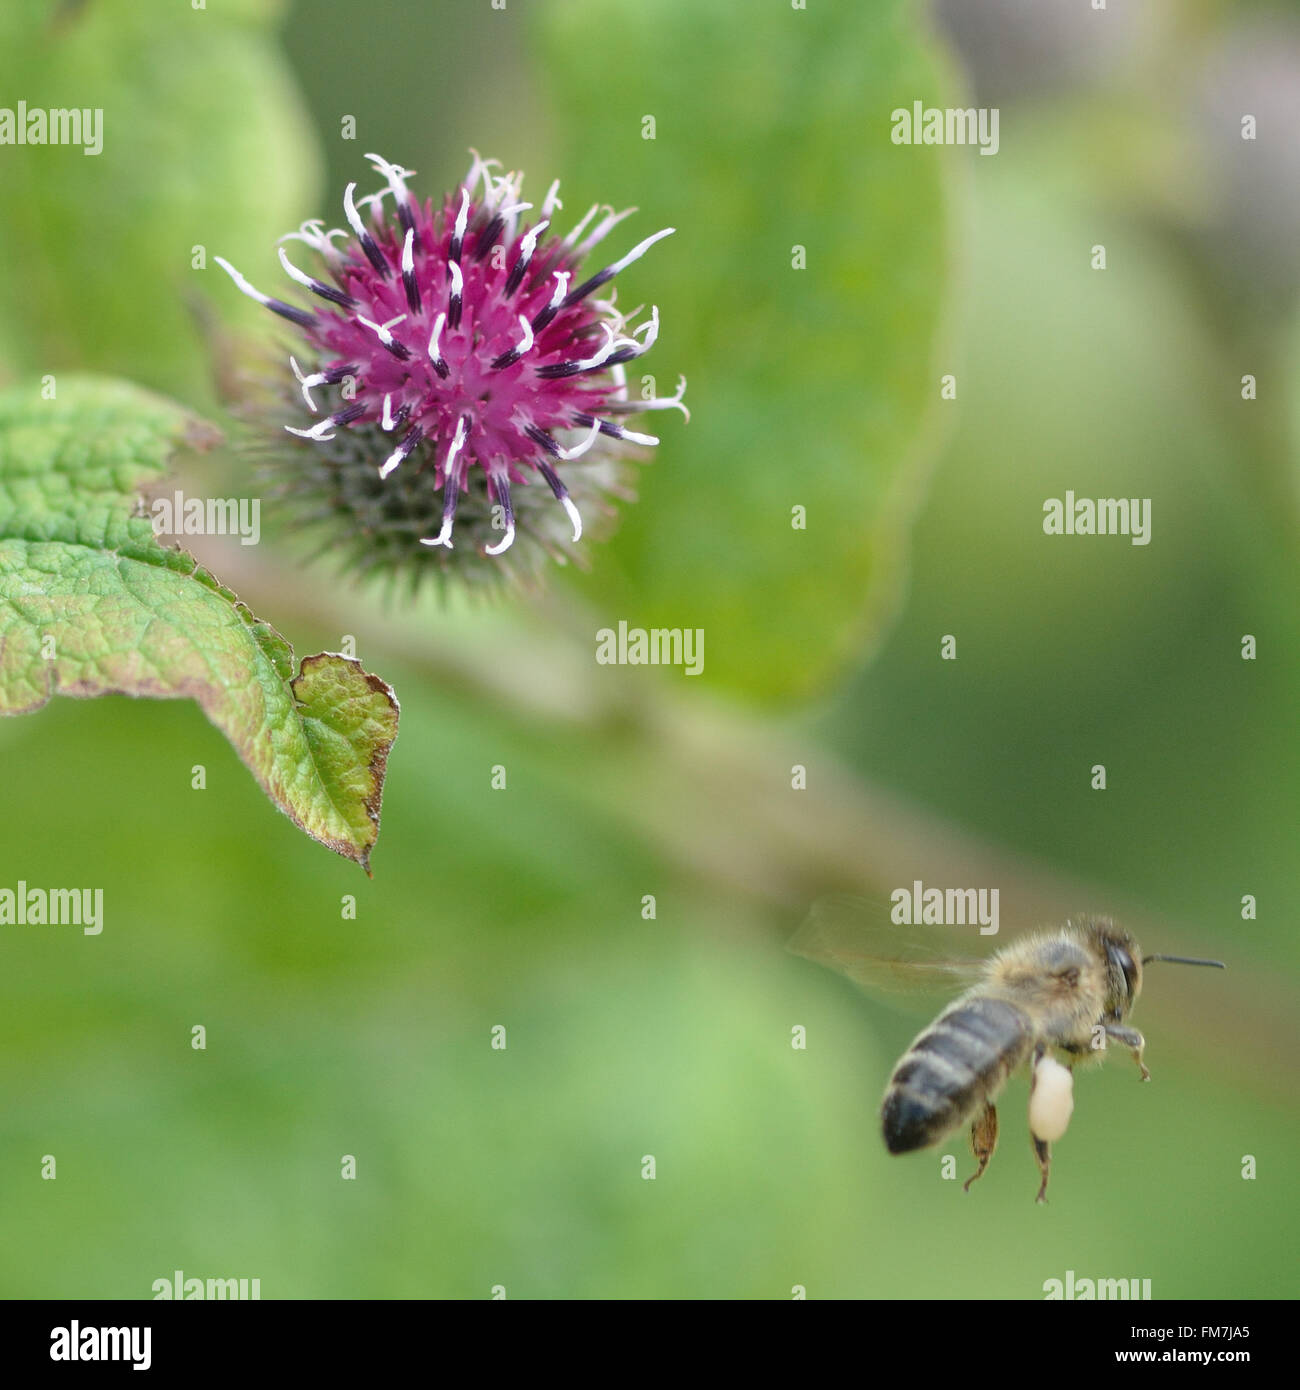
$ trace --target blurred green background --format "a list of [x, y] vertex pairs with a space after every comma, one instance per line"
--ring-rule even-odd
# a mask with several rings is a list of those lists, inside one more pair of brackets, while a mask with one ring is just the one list
[[[311, 215], [330, 218], [372, 149], [417, 170], [421, 196], [452, 187], [475, 147], [527, 172], [526, 196], [560, 176], [568, 219], [596, 200], [640, 207], [625, 244], [664, 224], [680, 230], [628, 275], [622, 302], [657, 302], [665, 328], [649, 362], [664, 392], [685, 371], [692, 422], [669, 415], [616, 537], [536, 596], [389, 608], [268, 534], [255, 552], [204, 540], [196, 553], [303, 653], [355, 643], [403, 704], [372, 880], [293, 830], [192, 703], [63, 700], [1, 726], [0, 883], [103, 886], [105, 931], [0, 927], [0, 1292], [7, 1296], [146, 1296], [160, 1276], [255, 1277], [272, 1297], [732, 1297], [1037, 1298], [1050, 1277], [1150, 1278], [1156, 1298], [1295, 1296], [1296, 1019], [1300, 620], [1296, 602], [1300, 402], [1300, 33], [1289, 7], [1220, 3], [1026, 8], [1009, 0], [877, 5], [510, 3], [257, 6], [22, 2], [0, 21], [0, 91], [33, 104], [104, 106], [105, 154], [0, 149], [0, 374], [5, 382], [88, 366], [168, 391], [225, 423], [213, 369], [258, 360], [274, 334], [227, 285], [189, 267], [198, 243], [276, 293], [273, 239]], [[1037, 1207], [1020, 1080], [1004, 1098], [1002, 1151], [970, 1197], [938, 1173], [946, 1152], [968, 1173], [964, 1136], [905, 1160], [884, 1153], [876, 1111], [892, 1063], [921, 1025], [782, 950], [812, 899], [831, 890], [885, 891], [913, 881], [1001, 887], [1004, 931], [1083, 910], [1121, 915], [1148, 949], [1222, 956], [1228, 974], [1153, 967], [1137, 1014], [1155, 1081], [1141, 1088], [1126, 1057], [1081, 1078], [1046, 1209]], [[595, 665], [595, 629], [616, 622], [704, 628], [706, 675]], [[1152, 498], [1153, 543], [1044, 537], [1042, 502], [1064, 494]], [[999, 107], [1001, 151], [891, 146], [890, 111], [913, 102]], [[186, 488], [227, 496], [248, 474], [237, 450], [186, 465]]]

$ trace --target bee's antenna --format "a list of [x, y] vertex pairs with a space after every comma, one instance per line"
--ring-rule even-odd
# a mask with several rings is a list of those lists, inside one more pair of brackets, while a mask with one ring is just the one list
[[1143, 965], [1153, 961], [1160, 961], [1210, 967], [1222, 969], [1226, 969], [1226, 965], [1222, 961], [1196, 958], [1177, 957], [1160, 954], [1152, 954], [1141, 959]]

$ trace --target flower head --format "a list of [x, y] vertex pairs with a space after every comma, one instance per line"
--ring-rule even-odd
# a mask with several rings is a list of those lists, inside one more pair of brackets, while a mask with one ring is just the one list
[[[624, 365], [651, 350], [659, 331], [658, 307], [625, 315], [598, 291], [674, 229], [661, 229], [586, 279], [578, 271], [587, 256], [627, 214], [593, 206], [563, 239], [553, 229], [559, 182], [553, 183], [539, 209], [520, 199], [522, 175], [499, 173], [476, 153], [464, 182], [438, 206], [418, 200], [406, 186], [412, 172], [373, 154], [367, 156], [385, 182], [377, 192], [358, 199], [354, 182], [343, 193], [348, 231], [312, 221], [281, 239], [279, 256], [287, 276], [319, 301], [310, 309], [265, 295], [222, 258], [215, 258], [241, 291], [300, 328], [304, 343], [290, 358], [301, 420], [284, 428], [319, 455], [307, 474], [339, 517], [365, 529], [407, 528], [386, 561], [450, 556], [459, 519], [485, 557], [501, 556], [525, 532], [553, 551], [555, 530], [515, 488], [543, 481], [567, 517], [575, 543], [583, 530], [571, 462], [596, 462], [618, 443], [655, 446], [656, 437], [626, 428], [627, 417], [655, 409], [680, 408], [684, 380], [674, 396], [656, 400], [629, 399]], [[302, 243], [317, 259], [310, 272], [291, 259], [284, 243]], [[596, 495], [613, 489], [609, 475], [594, 479]]]

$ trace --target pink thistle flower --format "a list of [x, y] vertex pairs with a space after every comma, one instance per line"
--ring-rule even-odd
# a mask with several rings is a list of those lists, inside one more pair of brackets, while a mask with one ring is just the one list
[[[419, 512], [420, 547], [452, 550], [459, 503], [481, 469], [488, 504], [473, 512], [484, 555], [497, 556], [511, 548], [517, 532], [517, 487], [541, 478], [567, 514], [576, 543], [582, 534], [582, 517], [561, 473], [567, 464], [612, 441], [652, 447], [658, 438], [626, 428], [623, 419], [646, 411], [683, 406], [684, 378], [673, 396], [650, 400], [629, 399], [624, 366], [652, 349], [660, 327], [657, 305], [636, 324], [598, 291], [674, 229], [663, 228], [584, 280], [578, 270], [587, 256], [627, 214], [593, 206], [563, 239], [553, 230], [559, 182], [552, 184], [539, 210], [520, 200], [522, 174], [498, 174], [477, 153], [463, 183], [437, 207], [414, 197], [405, 182], [413, 173], [376, 155], [366, 155], [386, 182], [379, 192], [357, 199], [355, 182], [344, 191], [343, 208], [350, 232], [312, 221], [281, 239], [280, 260], [290, 278], [320, 301], [312, 310], [263, 294], [222, 257], [215, 258], [241, 291], [301, 329], [306, 346], [289, 359], [306, 409], [319, 419], [284, 429], [326, 452], [334, 477], [339, 467], [374, 469], [363, 493], [379, 505], [392, 482], [402, 483], [403, 516]], [[315, 253], [318, 273], [303, 270], [284, 249], [293, 240]], [[487, 517], [500, 540], [487, 545]]]

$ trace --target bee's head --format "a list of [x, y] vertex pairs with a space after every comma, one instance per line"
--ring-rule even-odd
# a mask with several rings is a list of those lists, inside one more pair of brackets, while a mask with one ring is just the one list
[[1155, 954], [1143, 957], [1134, 938], [1105, 918], [1089, 923], [1098, 948], [1105, 960], [1106, 978], [1106, 1012], [1117, 1019], [1123, 1019], [1136, 1001], [1141, 989], [1144, 965], [1151, 961], [1164, 961], [1225, 969], [1224, 963], [1214, 960]]
[[1136, 943], [1127, 933], [1116, 931], [1105, 939], [1108, 961], [1108, 1001], [1120, 1018], [1124, 1017], [1133, 1006], [1140, 992], [1142, 983], [1142, 964]]
[[1142, 983], [1142, 959], [1136, 942], [1131, 935], [1108, 920], [1093, 922], [1092, 927], [1099, 952], [1105, 963], [1106, 985], [1105, 1012], [1122, 1020], [1132, 1008], [1140, 992]]

